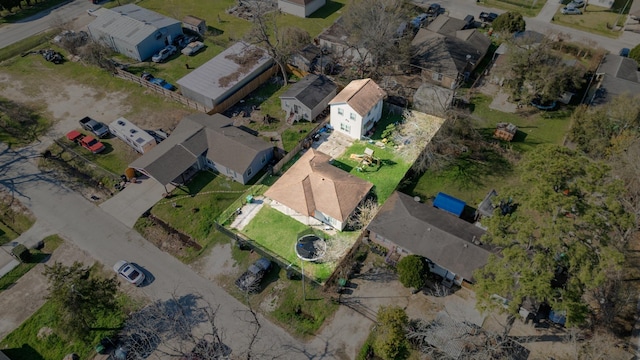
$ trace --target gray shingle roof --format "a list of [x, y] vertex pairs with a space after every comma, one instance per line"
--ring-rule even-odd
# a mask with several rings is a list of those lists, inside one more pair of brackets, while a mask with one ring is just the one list
[[206, 152], [206, 157], [212, 161], [243, 174], [260, 151], [274, 147], [273, 145], [232, 125], [232, 120], [220, 114], [208, 115], [199, 113], [190, 115], [184, 118], [169, 137], [132, 163], [130, 167], [143, 169], [159, 182], [167, 185], [194, 164], [199, 156]]
[[638, 68], [638, 63], [633, 59], [612, 54], [607, 54], [598, 68], [597, 73], [604, 73], [620, 79], [624, 79], [629, 81], [639, 83]]
[[174, 24], [179, 23], [179, 21], [132, 4], [130, 4], [110, 9], [102, 8], [97, 17], [89, 26], [110, 34], [114, 38], [122, 39], [131, 44], [135, 44], [139, 43], [147, 38], [155, 32]]
[[412, 197], [395, 191], [387, 200], [367, 229], [378, 234], [413, 253], [426, 257], [437, 264], [459, 275], [468, 281], [472, 281], [473, 271], [486, 265], [490, 253], [490, 247], [485, 245], [479, 246], [473, 243], [474, 239], [479, 241], [485, 231], [453, 215], [427, 204], [417, 203]]
[[312, 74], [306, 76], [301, 80], [294, 84], [284, 93], [280, 97], [281, 99], [286, 98], [293, 98], [299, 101], [310, 109], [314, 108], [324, 99], [330, 94], [337, 89], [337, 85], [324, 76]]

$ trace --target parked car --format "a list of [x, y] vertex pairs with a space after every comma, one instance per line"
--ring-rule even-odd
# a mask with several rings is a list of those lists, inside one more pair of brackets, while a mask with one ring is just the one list
[[479, 16], [479, 19], [483, 22], [488, 23], [492, 23], [499, 15], [496, 13], [488, 12], [490, 13], [485, 12], [481, 12]]
[[70, 141], [74, 142], [95, 154], [97, 154], [105, 150], [105, 146], [99, 141], [91, 136], [85, 135], [80, 132], [76, 130], [73, 130], [66, 134], [66, 138]]
[[124, 260], [119, 260], [113, 267], [114, 271], [130, 283], [139, 286], [144, 282], [145, 276], [143, 272], [137, 267], [135, 265]]
[[173, 45], [169, 45], [164, 48], [158, 53], [152, 57], [152, 61], [158, 63], [162, 62], [166, 60], [171, 56], [177, 52], [177, 48]]
[[420, 14], [410, 21], [410, 23], [414, 28], [418, 28], [422, 26], [427, 20], [428, 16], [426, 13], [421, 13], [423, 14]]
[[87, 116], [78, 121], [83, 129], [91, 132], [99, 138], [103, 138], [110, 134], [107, 126], [101, 122], [99, 122], [92, 118]]
[[440, 7], [442, 6], [436, 3], [434, 3], [430, 5], [427, 10], [427, 14], [432, 16], [436, 16], [442, 13], [444, 13], [444, 8]]
[[163, 79], [159, 78], [155, 77], [157, 78], [152, 78], [152, 79], [148, 81], [152, 83], [172, 91], [176, 89], [175, 86], [167, 82]]
[[582, 11], [576, 8], [565, 7], [561, 9], [561, 14], [566, 15], [578, 15], [582, 14]]
[[464, 28], [467, 29], [475, 27], [475, 19], [473, 15], [467, 15], [464, 19], [465, 24]]
[[141, 75], [141, 78], [145, 80], [150, 81], [155, 78], [154, 77], [152, 74], [145, 72], [144, 71]]
[[243, 273], [235, 282], [236, 285], [240, 290], [248, 292], [254, 292], [258, 290], [261, 281], [264, 276], [271, 267], [271, 262], [265, 258], [261, 258], [253, 264], [249, 266], [248, 270]]
[[630, 49], [628, 48], [622, 48], [619, 53], [619, 56], [626, 57], [628, 57], [630, 53]]
[[572, 8], [581, 8], [585, 6], [586, 4], [585, 0], [574, 0], [567, 4], [567, 7]]
[[199, 41], [195, 41], [190, 43], [180, 52], [185, 55], [190, 56], [194, 55], [199, 51], [204, 48], [204, 43]]

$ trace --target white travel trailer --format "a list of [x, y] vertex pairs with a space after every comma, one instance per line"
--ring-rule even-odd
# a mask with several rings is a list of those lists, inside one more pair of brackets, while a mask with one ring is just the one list
[[116, 120], [109, 125], [109, 129], [112, 134], [122, 140], [133, 148], [138, 152], [144, 154], [156, 145], [156, 141], [154, 137], [145, 131], [137, 127], [137, 126], [126, 119], [121, 117]]

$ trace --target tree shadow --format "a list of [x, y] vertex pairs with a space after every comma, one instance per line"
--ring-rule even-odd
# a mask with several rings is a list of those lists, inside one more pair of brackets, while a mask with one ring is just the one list
[[345, 163], [334, 159], [332, 163], [332, 165], [338, 168], [347, 172], [351, 172], [353, 169], [353, 167]]
[[7, 358], [17, 360], [44, 360], [43, 356], [36, 350], [28, 344], [24, 344], [19, 348], [2, 349], [2, 351], [6, 356]]

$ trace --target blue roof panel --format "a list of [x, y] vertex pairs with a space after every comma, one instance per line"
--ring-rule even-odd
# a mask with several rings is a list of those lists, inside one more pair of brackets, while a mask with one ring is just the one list
[[459, 217], [460, 217], [463, 211], [466, 204], [464, 201], [458, 199], [444, 193], [440, 192], [436, 196], [436, 197], [433, 201], [433, 206], [440, 209], [451, 213]]

